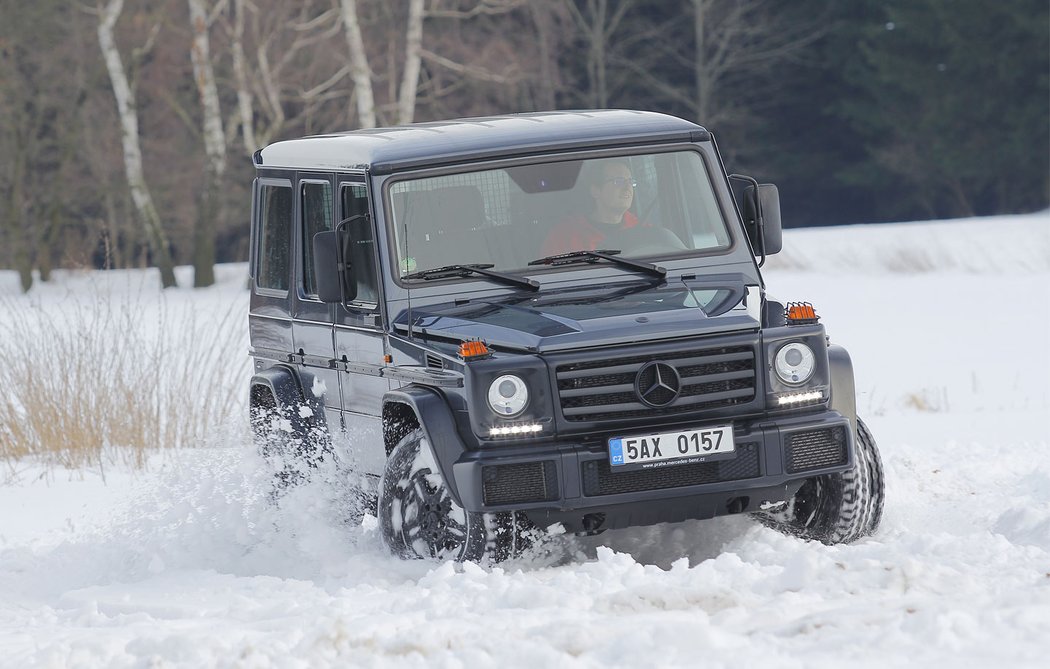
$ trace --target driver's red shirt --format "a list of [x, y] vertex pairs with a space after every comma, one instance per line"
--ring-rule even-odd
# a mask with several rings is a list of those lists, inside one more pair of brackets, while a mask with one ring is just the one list
[[639, 220], [632, 212], [626, 211], [620, 226], [612, 226], [594, 223], [585, 216], [578, 215], [567, 218], [550, 231], [543, 243], [541, 254], [546, 256], [582, 250], [594, 250], [599, 249], [606, 238], [606, 229], [629, 229], [639, 226]]

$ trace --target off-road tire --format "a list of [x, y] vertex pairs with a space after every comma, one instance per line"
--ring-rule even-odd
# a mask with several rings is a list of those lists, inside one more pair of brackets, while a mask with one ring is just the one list
[[756, 514], [762, 522], [785, 533], [809, 540], [816, 540], [828, 544], [849, 543], [875, 532], [880, 525], [884, 503], [884, 478], [882, 462], [874, 439], [864, 423], [858, 419], [855, 462], [852, 468], [844, 472], [813, 477], [807, 480], [782, 510], [771, 513]]
[[262, 393], [249, 409], [250, 424], [254, 443], [257, 451], [274, 469], [272, 497], [275, 501], [289, 488], [305, 483], [331, 449], [330, 439], [326, 429], [308, 426], [298, 412], [277, 403], [269, 393]]
[[482, 563], [497, 563], [518, 555], [527, 547], [527, 532], [529, 525], [523, 514], [506, 512], [500, 513], [476, 513], [466, 511], [454, 501], [436, 465], [422, 430], [417, 428], [404, 436], [389, 455], [379, 488], [378, 515], [382, 538], [394, 555], [407, 559], [421, 559], [467, 561]]

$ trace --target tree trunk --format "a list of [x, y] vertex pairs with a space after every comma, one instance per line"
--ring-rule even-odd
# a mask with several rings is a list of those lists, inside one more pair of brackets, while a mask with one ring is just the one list
[[344, 30], [350, 53], [350, 65], [351, 77], [354, 83], [358, 122], [361, 128], [376, 128], [376, 113], [371, 75], [357, 13], [357, 0], [341, 0], [342, 16]]
[[609, 105], [606, 84], [606, 40], [605, 25], [608, 6], [607, 0], [597, 0], [595, 20], [595, 30], [592, 43], [592, 54], [594, 70], [594, 81], [597, 104], [597, 108], [605, 108]]
[[218, 93], [211, 61], [206, 7], [203, 0], [188, 0], [193, 35], [191, 55], [195, 79], [203, 111], [203, 136], [207, 161], [207, 168], [194, 229], [194, 287], [205, 287], [214, 284], [215, 242], [216, 223], [221, 211], [222, 181], [226, 164], [226, 142]]
[[413, 121], [421, 63], [422, 38], [424, 7], [424, 0], [410, 0], [408, 23], [406, 34], [406, 42], [405, 63], [398, 101], [398, 124], [408, 124]]
[[539, 89], [537, 93], [536, 108], [543, 110], [552, 110], [556, 108], [555, 79], [556, 64], [551, 43], [551, 12], [550, 5], [546, 2], [533, 2], [528, 5], [533, 21], [537, 36], [537, 45], [539, 53]]
[[708, 83], [706, 68], [705, 19], [708, 6], [708, 0], [693, 0], [694, 12], [695, 53], [694, 60], [694, 77], [696, 89], [695, 116], [695, 121], [702, 124], [709, 122], [707, 117]]
[[259, 147], [256, 140], [254, 128], [254, 107], [253, 98], [248, 81], [247, 69], [243, 43], [245, 6], [243, 0], [236, 0], [234, 8], [235, 12], [233, 38], [231, 46], [233, 61], [234, 74], [236, 82], [238, 107], [244, 147], [249, 155], [253, 154]]
[[7, 216], [12, 254], [12, 261], [19, 275], [23, 292], [29, 292], [33, 282], [31, 256], [25, 222], [25, 182], [27, 167], [28, 151], [25, 145], [27, 139], [20, 133], [15, 138], [15, 148], [13, 158], [13, 170]]
[[146, 233], [154, 263], [160, 272], [163, 288], [176, 286], [173, 263], [164, 231], [144, 175], [138, 128], [137, 108], [134, 93], [129, 84], [120, 54], [115, 43], [113, 29], [123, 7], [123, 0], [110, 0], [101, 11], [98, 29], [98, 38], [115, 95], [120, 121], [125, 171], [132, 200]]

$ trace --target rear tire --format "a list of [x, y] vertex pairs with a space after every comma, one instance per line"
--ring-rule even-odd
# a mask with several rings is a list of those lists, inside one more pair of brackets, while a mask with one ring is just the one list
[[466, 511], [454, 501], [436, 465], [422, 430], [417, 428], [404, 436], [389, 456], [380, 485], [378, 510], [381, 533], [388, 548], [397, 556], [408, 559], [429, 559], [497, 563], [518, 555], [527, 547], [524, 532], [528, 524], [523, 514], [509, 512], [495, 513], [478, 513]]
[[275, 500], [289, 488], [302, 484], [308, 480], [312, 471], [316, 470], [331, 448], [329, 435], [323, 427], [310, 427], [297, 409], [278, 404], [271, 393], [256, 386], [252, 391], [252, 400], [249, 411], [252, 433], [257, 452], [273, 467], [273, 489], [270, 496]]
[[809, 540], [816, 540], [828, 544], [849, 543], [875, 532], [880, 525], [884, 503], [884, 477], [882, 461], [874, 439], [864, 423], [858, 419], [855, 462], [852, 468], [844, 472], [813, 477], [806, 480], [784, 509], [771, 513], [758, 514], [761, 521], [777, 530]]

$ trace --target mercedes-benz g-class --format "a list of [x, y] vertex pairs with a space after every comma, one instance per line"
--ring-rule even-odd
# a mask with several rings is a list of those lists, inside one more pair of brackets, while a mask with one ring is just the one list
[[577, 533], [749, 512], [781, 530], [826, 542], [848, 542], [877, 529], [883, 504], [882, 467], [874, 440], [856, 414], [852, 366], [846, 350], [830, 342], [815, 310], [806, 302], [780, 303], [767, 294], [759, 267], [782, 245], [779, 197], [774, 186], [726, 172], [711, 132], [689, 121], [652, 112], [606, 111], [536, 113], [416, 124], [281, 141], [256, 152], [252, 215], [250, 338], [255, 367], [250, 390], [253, 424], [269, 455], [306, 459], [325, 457], [332, 436], [347, 432], [355, 468], [374, 475], [376, 512], [385, 542], [399, 556], [500, 561], [521, 551], [525, 527], [560, 526]]

